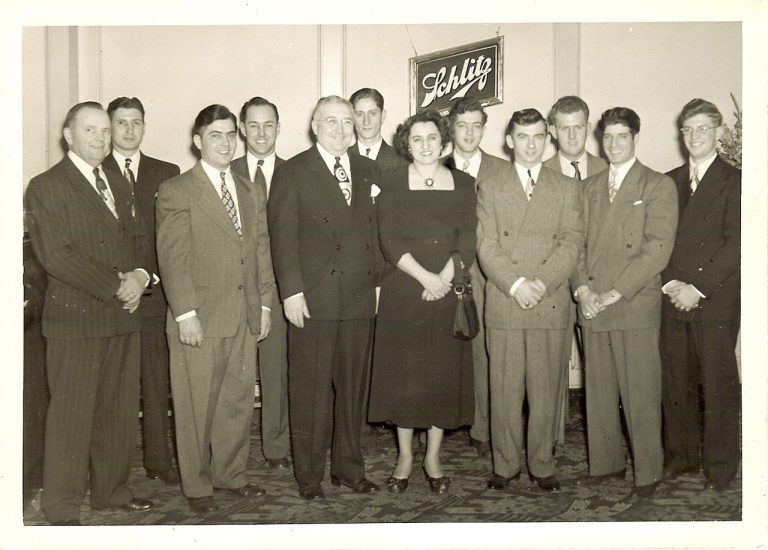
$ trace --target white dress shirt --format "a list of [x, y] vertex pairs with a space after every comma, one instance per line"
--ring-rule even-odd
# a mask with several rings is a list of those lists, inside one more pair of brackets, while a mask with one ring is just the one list
[[465, 159], [458, 154], [455, 149], [453, 153], [452, 153], [456, 169], [463, 170], [464, 163], [468, 160], [469, 164], [465, 172], [475, 178], [477, 178], [482, 158], [481, 152], [478, 148], [470, 159]]
[[252, 183], [255, 179], [256, 172], [258, 167], [258, 160], [264, 160], [261, 168], [265, 178], [267, 194], [268, 197], [271, 186], [271, 182], [275, 167], [276, 153], [274, 152], [263, 159], [259, 159], [249, 151], [246, 155], [246, 159], [250, 180]]
[[[572, 178], [575, 178], [576, 172], [576, 168], [572, 165], [570, 160], [563, 156], [561, 152], [558, 152], [557, 155], [559, 160], [562, 173]], [[588, 157], [586, 149], [577, 160], [580, 175], [582, 180], [588, 178]]]
[[[358, 150], [362, 156], [367, 157], [373, 160], [376, 160], [380, 150], [383, 140], [380, 138], [376, 144], [372, 145], [367, 145], [363, 144], [361, 140], [357, 139], [357, 144]], [[370, 150], [366, 156], [366, 149]]]
[[141, 153], [137, 150], [132, 156], [128, 157], [125, 156], [119, 152], [117, 150], [113, 149], [112, 153], [121, 172], [125, 177], [125, 161], [127, 157], [131, 160], [130, 168], [133, 173], [135, 180], [138, 176], [139, 166], [141, 159]]

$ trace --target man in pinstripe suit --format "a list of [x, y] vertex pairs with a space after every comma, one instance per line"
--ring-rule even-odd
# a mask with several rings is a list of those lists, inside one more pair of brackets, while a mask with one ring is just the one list
[[146, 250], [136, 217], [131, 193], [122, 175], [104, 170], [101, 164], [109, 151], [111, 138], [110, 119], [99, 103], [87, 102], [74, 105], [66, 115], [63, 132], [69, 151], [59, 163], [30, 181], [27, 191], [30, 235], [33, 247], [47, 274], [48, 284], [43, 312], [43, 331], [47, 341], [47, 370], [51, 398], [47, 414], [42, 509], [50, 524], [79, 526], [79, 508], [85, 494], [90, 462], [91, 508], [121, 507], [128, 510], [146, 510], [153, 505], [147, 500], [134, 499], [127, 485], [135, 445], [139, 400], [139, 340], [140, 318], [136, 311], [149, 278], [147, 271], [136, 266], [147, 265]]

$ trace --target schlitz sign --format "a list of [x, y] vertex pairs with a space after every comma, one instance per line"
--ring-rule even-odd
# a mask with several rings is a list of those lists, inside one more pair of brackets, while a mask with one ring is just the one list
[[500, 37], [410, 58], [411, 86], [411, 114], [426, 109], [435, 109], [445, 114], [454, 100], [464, 97], [471, 97], [486, 105], [502, 103], [503, 67], [503, 37]]

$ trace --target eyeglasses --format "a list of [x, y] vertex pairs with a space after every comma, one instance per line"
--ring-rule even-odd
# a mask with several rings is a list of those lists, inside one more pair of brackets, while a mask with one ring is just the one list
[[703, 135], [712, 130], [718, 127], [702, 126], [693, 127], [685, 126], [681, 128], [680, 127], [680, 131], [683, 135], [688, 136], [693, 133], [697, 135]]

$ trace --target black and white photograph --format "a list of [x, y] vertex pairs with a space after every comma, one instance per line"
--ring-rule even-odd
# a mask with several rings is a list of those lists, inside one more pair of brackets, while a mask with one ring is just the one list
[[30, 548], [757, 548], [768, 543], [768, 378], [765, 370], [768, 298], [768, 41], [768, 7], [759, 1], [653, 3], [635, 9], [604, 1], [461, 4], [252, 3], [240, 1], [107, 5], [88, 0], [58, 4], [34, 0], [26, 6], [2, 7], [5, 80], [0, 85], [6, 130], [3, 172], [11, 182], [3, 208], [6, 367], [4, 371], [0, 490], [0, 549]]

